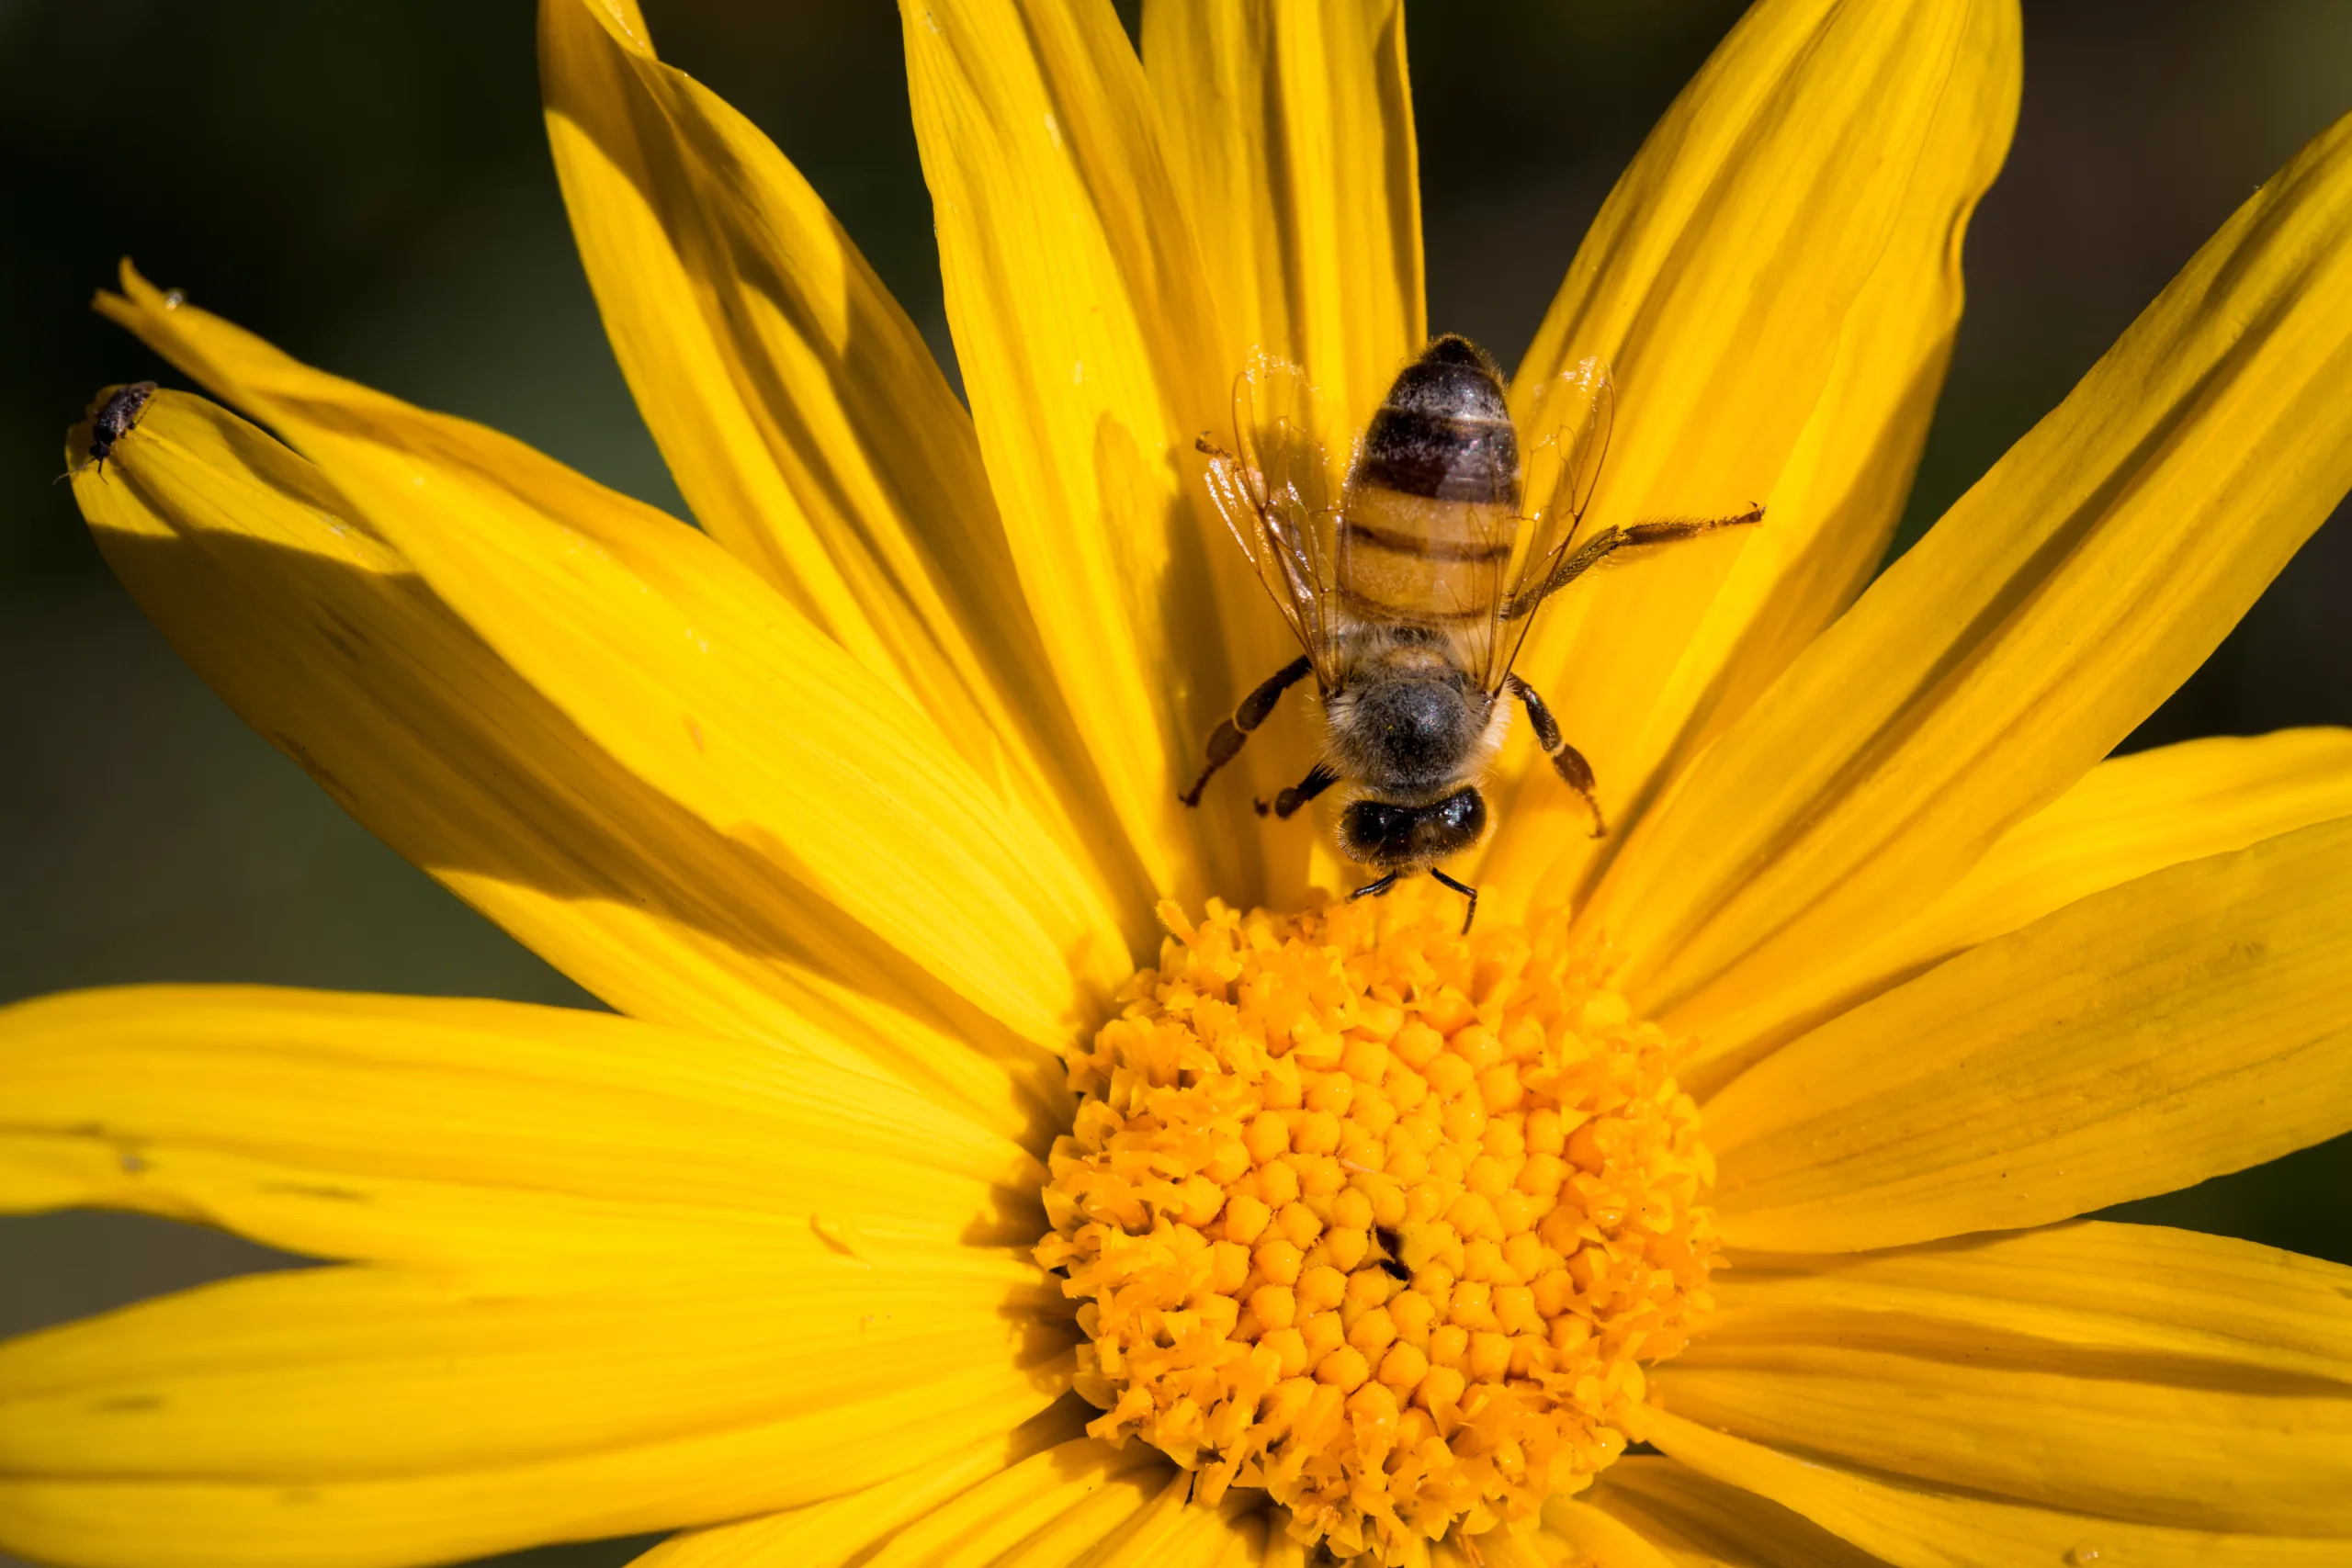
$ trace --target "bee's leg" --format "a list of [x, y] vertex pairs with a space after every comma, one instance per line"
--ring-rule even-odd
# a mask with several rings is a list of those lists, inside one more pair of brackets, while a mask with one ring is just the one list
[[1531, 612], [1542, 600], [1563, 588], [1620, 549], [1665, 544], [1695, 537], [1730, 527], [1761, 523], [1766, 510], [1760, 503], [1738, 514], [1707, 519], [1661, 519], [1603, 529], [1566, 556], [1540, 588], [1521, 593], [1508, 609], [1514, 617]]
[[1273, 674], [1242, 699], [1231, 716], [1218, 725], [1208, 741], [1206, 765], [1190, 789], [1179, 795], [1182, 804], [1195, 807], [1209, 779], [1241, 750], [1247, 736], [1265, 720], [1284, 691], [1311, 672], [1311, 660], [1303, 655]]
[[1566, 743], [1549, 707], [1531, 685], [1514, 673], [1506, 678], [1506, 686], [1521, 700], [1540, 749], [1552, 761], [1560, 777], [1583, 799], [1593, 816], [1593, 838], [1604, 837], [1607, 829], [1596, 792], [1596, 780], [1589, 763], [1576, 749]]
[[1468, 901], [1461, 934], [1467, 936], [1475, 918], [1478, 897], [1478, 890], [1452, 877], [1433, 865], [1429, 873], [1440, 885], [1464, 895]]
[[1272, 813], [1279, 819], [1286, 819], [1338, 781], [1338, 773], [1318, 761], [1297, 784], [1283, 787], [1271, 805], [1263, 800], [1254, 800], [1253, 804], [1261, 818]]
[[1766, 510], [1762, 504], [1757, 504], [1739, 513], [1707, 519], [1681, 518], [1658, 519], [1629, 525], [1623, 529], [1625, 547], [1636, 547], [1674, 542], [1735, 526], [1759, 524], [1763, 521]]
[[1368, 897], [1382, 897], [1389, 890], [1403, 874], [1392, 871], [1371, 882], [1356, 888], [1349, 896], [1351, 901]]

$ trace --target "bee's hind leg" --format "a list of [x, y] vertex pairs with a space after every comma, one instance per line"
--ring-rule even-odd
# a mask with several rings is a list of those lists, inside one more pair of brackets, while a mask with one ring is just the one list
[[1210, 778], [1242, 749], [1248, 735], [1264, 722], [1283, 693], [1312, 671], [1312, 661], [1303, 655], [1276, 672], [1244, 697], [1228, 718], [1220, 723], [1208, 740], [1206, 765], [1189, 789], [1180, 794], [1179, 799], [1188, 807], [1196, 807]]
[[1443, 886], [1465, 896], [1468, 902], [1461, 934], [1467, 935], [1475, 919], [1478, 898], [1478, 890], [1449, 875], [1442, 870], [1432, 866], [1430, 870], [1430, 876]]
[[1565, 783], [1583, 799], [1593, 818], [1592, 838], [1606, 836], [1606, 825], [1597, 796], [1595, 776], [1589, 761], [1563, 738], [1556, 720], [1540, 695], [1515, 673], [1506, 678], [1506, 686], [1521, 700], [1538, 744]]
[[1565, 556], [1545, 581], [1512, 599], [1508, 613], [1514, 617], [1531, 613], [1537, 604], [1621, 549], [1660, 545], [1698, 537], [1731, 527], [1762, 523], [1766, 508], [1758, 503], [1737, 514], [1711, 518], [1668, 518], [1604, 528]]

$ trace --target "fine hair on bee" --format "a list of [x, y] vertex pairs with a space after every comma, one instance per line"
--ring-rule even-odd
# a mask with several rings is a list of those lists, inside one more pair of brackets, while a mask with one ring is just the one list
[[1202, 437], [1211, 499], [1304, 650], [1249, 694], [1209, 738], [1204, 769], [1179, 798], [1196, 807], [1211, 777], [1236, 755], [1291, 687], [1313, 675], [1323, 717], [1323, 751], [1306, 775], [1256, 809], [1284, 819], [1336, 785], [1343, 788], [1336, 831], [1341, 852], [1377, 874], [1351, 896], [1377, 896], [1419, 871], [1466, 897], [1464, 932], [1475, 917], [1478, 894], [1439, 865], [1481, 840], [1490, 819], [1481, 785], [1506, 735], [1512, 700], [1525, 712], [1535, 743], [1592, 814], [1594, 837], [1605, 834], [1592, 768], [1566, 739], [1546, 703], [1512, 668], [1537, 610], [1551, 596], [1620, 551], [1676, 542], [1763, 520], [1762, 506], [1723, 516], [1635, 522], [1577, 536], [1608, 446], [1614, 393], [1605, 365], [1589, 358], [1539, 389], [1530, 402], [1550, 479], [1532, 512], [1523, 507], [1526, 456], [1497, 364], [1465, 337], [1438, 336], [1399, 372], [1362, 433], [1335, 500], [1319, 402], [1296, 367], [1260, 355], [1236, 382], [1235, 452]]

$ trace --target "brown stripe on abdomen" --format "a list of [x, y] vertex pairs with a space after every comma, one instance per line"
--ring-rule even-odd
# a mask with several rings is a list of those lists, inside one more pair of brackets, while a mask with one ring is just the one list
[[1490, 536], [1478, 539], [1442, 538], [1389, 530], [1351, 514], [1343, 516], [1340, 525], [1345, 547], [1382, 549], [1441, 560], [1478, 561], [1507, 559], [1511, 552], [1511, 539], [1507, 536], [1498, 539]]
[[1496, 503], [1438, 500], [1363, 483], [1361, 476], [1346, 489], [1337, 542], [1336, 576], [1346, 610], [1358, 616], [1436, 623], [1489, 614], [1515, 544], [1518, 522], [1514, 508]]

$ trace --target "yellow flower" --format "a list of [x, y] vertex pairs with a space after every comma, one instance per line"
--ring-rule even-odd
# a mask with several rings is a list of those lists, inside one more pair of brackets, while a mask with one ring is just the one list
[[74, 487], [117, 571], [200, 673], [363, 822], [609, 1003], [620, 1016], [482, 1002], [156, 987], [47, 998], [0, 1013], [0, 1204], [115, 1206], [214, 1224], [333, 1264], [198, 1290], [0, 1348], [0, 1547], [74, 1564], [415, 1564], [542, 1541], [677, 1527], [660, 1565], [1284, 1563], [1361, 1545], [1391, 1561], [1679, 1564], [2332, 1564], [2352, 1552], [2352, 1270], [2228, 1240], [2071, 1217], [2265, 1160], [2352, 1126], [2352, 734], [2312, 730], [2100, 759], [2200, 661], [2352, 481], [2352, 122], [2338, 124], [2255, 195], [2066, 400], [1875, 582], [1958, 318], [1960, 235], [2006, 148], [2020, 70], [2011, 0], [1761, 0], [1677, 103], [1609, 200], [1518, 376], [1519, 397], [1586, 354], [1612, 364], [1622, 400], [1594, 522], [1769, 503], [1769, 522], [1578, 585], [1526, 650], [1619, 830], [1596, 842], [1550, 772], [1505, 755], [1477, 935], [1417, 892], [1347, 907], [1306, 822], [1261, 822], [1244, 802], [1298, 775], [1305, 734], [1272, 727], [1196, 813], [1175, 801], [1208, 726], [1290, 650], [1204, 502], [1192, 449], [1254, 347], [1298, 360], [1352, 422], [1425, 332], [1402, 18], [1393, 0], [1148, 6], [1139, 63], [1108, 6], [1080, 0], [905, 0], [908, 65], [969, 418], [902, 315], [799, 176], [739, 115], [656, 59], [628, 0], [545, 0], [548, 122], [582, 250], [622, 365], [702, 531], [610, 493], [504, 437], [330, 378], [126, 273], [100, 307], [262, 428], [169, 391]]

